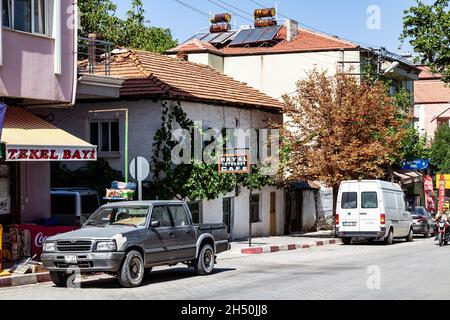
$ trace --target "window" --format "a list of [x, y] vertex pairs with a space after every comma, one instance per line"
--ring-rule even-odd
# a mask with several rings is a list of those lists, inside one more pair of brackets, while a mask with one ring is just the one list
[[12, 14], [11, 7], [11, 0], [2, 0], [2, 23], [4, 27], [11, 27], [11, 12]]
[[167, 207], [163, 206], [157, 206], [153, 208], [153, 209], [151, 221], [159, 221], [160, 223], [160, 227], [172, 227], [172, 221], [170, 217], [170, 215], [167, 209]]
[[192, 216], [193, 223], [197, 223], [195, 224], [201, 223], [201, 203], [200, 201], [196, 201], [194, 202], [189, 202], [188, 205], [190, 211]]
[[251, 200], [251, 210], [250, 215], [251, 213], [251, 219], [252, 223], [254, 223], [261, 222], [260, 215], [260, 195], [258, 194], [254, 195], [252, 195]]
[[182, 205], [177, 205], [175, 206], [169, 206], [169, 210], [172, 215], [173, 220], [176, 227], [180, 227], [189, 226], [189, 222], [186, 213]]
[[45, 34], [45, 0], [34, 0], [33, 12], [34, 18], [34, 28], [33, 32], [38, 33]]
[[344, 192], [342, 195], [341, 204], [341, 208], [344, 209], [356, 209], [357, 207], [357, 193], [355, 192]]
[[378, 208], [377, 192], [362, 192], [361, 197], [361, 205], [363, 209], [374, 209]]
[[46, 28], [48, 19], [47, 16], [47, 5], [48, 0], [2, 0], [2, 10], [3, 26], [11, 28], [15, 30], [33, 33], [48, 34]]
[[90, 125], [90, 142], [95, 145], [99, 146], [99, 152], [119, 152], [120, 147], [119, 138], [119, 121], [106, 121], [104, 122], [92, 122]]

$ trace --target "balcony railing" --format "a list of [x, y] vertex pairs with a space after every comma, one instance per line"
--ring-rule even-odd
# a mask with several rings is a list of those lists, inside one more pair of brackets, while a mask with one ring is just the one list
[[114, 45], [113, 43], [96, 39], [95, 37], [79, 37], [78, 52], [78, 74], [103, 75], [109, 77], [111, 73], [111, 52]]

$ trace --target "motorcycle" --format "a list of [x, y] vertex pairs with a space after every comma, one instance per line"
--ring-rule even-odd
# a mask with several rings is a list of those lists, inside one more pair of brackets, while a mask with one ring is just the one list
[[438, 236], [439, 246], [449, 245], [448, 244], [450, 240], [449, 223], [446, 221], [442, 219], [437, 222], [438, 234]]

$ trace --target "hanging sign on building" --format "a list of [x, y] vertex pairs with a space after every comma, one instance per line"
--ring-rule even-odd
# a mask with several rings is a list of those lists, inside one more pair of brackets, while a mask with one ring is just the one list
[[248, 154], [237, 154], [233, 155], [224, 155], [219, 158], [219, 174], [246, 174], [250, 173], [250, 158]]
[[8, 146], [7, 144], [6, 149], [5, 160], [10, 162], [31, 161], [97, 161], [97, 152], [96, 148], [88, 147], [38, 147], [32, 146], [28, 147], [20, 146]]
[[414, 159], [416, 160], [408, 161], [403, 161], [402, 171], [403, 170], [423, 170], [428, 168], [429, 166], [429, 160], [427, 159]]

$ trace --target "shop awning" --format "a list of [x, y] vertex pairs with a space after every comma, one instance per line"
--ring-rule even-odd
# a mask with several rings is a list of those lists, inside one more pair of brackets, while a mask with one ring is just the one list
[[5, 118], [3, 130], [1, 138], [6, 147], [6, 161], [93, 161], [97, 160], [97, 147], [60, 129], [32, 114], [18, 107], [8, 107]]
[[422, 174], [419, 173], [415, 171], [403, 171], [399, 172], [394, 172], [394, 174], [396, 177], [400, 179], [402, 185], [407, 185], [421, 182], [422, 180]]

